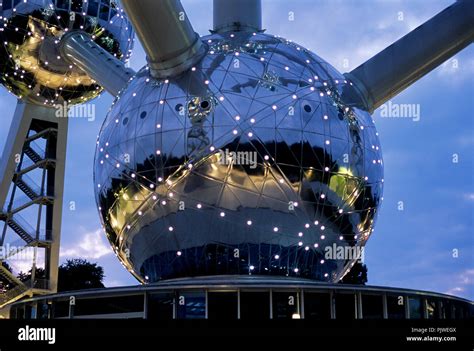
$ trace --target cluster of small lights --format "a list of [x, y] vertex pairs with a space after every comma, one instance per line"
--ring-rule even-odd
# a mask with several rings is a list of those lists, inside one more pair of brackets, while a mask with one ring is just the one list
[[[82, 21], [92, 24], [85, 27], [81, 24], [78, 28], [92, 34], [91, 38], [97, 42], [106, 44], [111, 54], [126, 61], [130, 58], [132, 50], [132, 30], [128, 21], [123, 14], [123, 9], [119, 8], [115, 0], [110, 1], [110, 18], [105, 19], [105, 13], [91, 15], [87, 10], [87, 1], [83, 1], [84, 11], [73, 12], [69, 15], [64, 15], [64, 10], [56, 8], [52, 0], [37, 1], [33, 0], [24, 0], [8, 9], [7, 5], [12, 6], [12, 2], [4, 1], [2, 16], [0, 16], [3, 25], [0, 29], [0, 82], [13, 94], [20, 98], [28, 98], [45, 105], [68, 104], [74, 104], [83, 103], [98, 96], [102, 90], [100, 86], [83, 72], [67, 62], [57, 54], [61, 36], [72, 28], [75, 22]], [[23, 34], [23, 42], [18, 44], [18, 35], [13, 43], [12, 31]], [[31, 25], [31, 20], [36, 20], [35, 25]]]

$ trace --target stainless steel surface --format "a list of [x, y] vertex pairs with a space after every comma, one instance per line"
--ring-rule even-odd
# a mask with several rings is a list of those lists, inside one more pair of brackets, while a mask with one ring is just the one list
[[236, 31], [243, 31], [258, 32], [262, 30], [262, 7], [261, 0], [213, 0], [213, 30], [217, 32]]
[[3, 25], [0, 29], [0, 83], [19, 98], [28, 100], [38, 104], [50, 105], [67, 103], [71, 104], [82, 103], [99, 95], [103, 89], [83, 71], [63, 59], [59, 52], [59, 41], [64, 34], [76, 30], [90, 34], [98, 45], [119, 59], [126, 60], [130, 57], [133, 40], [133, 29], [115, 0], [62, 1], [42, 0], [15, 1], [11, 0], [3, 0], [0, 9]]
[[75, 32], [71, 32], [63, 36], [60, 42], [60, 52], [62, 57], [68, 62], [73, 64], [85, 72], [91, 78], [97, 82], [107, 91], [113, 96], [117, 96], [122, 89], [126, 86], [135, 73], [132, 69], [126, 67], [124, 63], [96, 44], [89, 35], [80, 31]]
[[353, 89], [349, 89], [343, 94], [343, 98], [346, 103], [364, 108], [371, 112], [418, 80], [438, 66], [473, 42], [474, 38], [474, 1], [468, 0], [460, 0], [441, 12], [346, 75], [346, 77], [354, 82]]
[[159, 78], [177, 75], [185, 71], [201, 59], [204, 53], [205, 47], [199, 39], [199, 35], [195, 33], [189, 20], [179, 0], [123, 0], [122, 3], [134, 27], [147, 55], [147, 60], [153, 76]]
[[122, 263], [142, 282], [185, 276], [231, 274], [296, 276], [331, 282], [338, 281], [357, 259], [325, 259], [325, 248], [334, 244], [343, 247], [363, 247], [372, 232], [382, 195], [383, 167], [380, 145], [372, 118], [367, 112], [345, 106], [340, 98], [343, 88], [352, 84], [326, 62], [300, 45], [269, 35], [240, 32], [228, 32], [201, 38], [209, 47], [208, 55], [192, 69], [173, 79], [155, 80], [146, 69], [141, 70], [114, 103], [105, 121], [97, 143], [95, 166], [95, 183], [97, 202], [107, 236]]

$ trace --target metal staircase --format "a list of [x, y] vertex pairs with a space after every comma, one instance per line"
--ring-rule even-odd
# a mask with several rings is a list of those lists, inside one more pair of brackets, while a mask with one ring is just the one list
[[30, 146], [32, 145], [28, 145], [24, 148], [24, 152], [33, 162], [37, 163], [41, 161], [42, 159], [42, 157]]
[[23, 251], [29, 247], [33, 247], [38, 242], [34, 239], [31, 243], [27, 243], [25, 246], [24, 240], [21, 239], [11, 243], [5, 248], [2, 258], [1, 256], [1, 260], [5, 261]]
[[19, 299], [25, 295], [29, 291], [28, 287], [0, 263], [0, 278], [10, 283], [8, 284], [14, 286], [5, 292], [0, 294], [0, 308], [7, 304], [15, 301]]
[[[3, 281], [8, 282], [6, 291], [0, 291], [0, 308], [23, 297], [34, 293], [49, 292], [50, 284], [49, 280], [21, 281], [2, 264], [13, 259], [16, 255], [28, 248], [45, 248], [50, 251], [52, 243], [52, 234], [51, 221], [46, 220], [46, 229], [39, 229], [44, 219], [41, 213], [51, 216], [52, 208], [55, 203], [53, 180], [56, 163], [56, 142], [58, 130], [49, 123], [42, 124], [37, 121], [33, 121], [21, 148], [20, 162], [15, 166], [8, 193], [8, 199], [4, 204], [0, 203], [0, 221], [4, 222], [3, 228], [0, 227], [0, 245], [4, 248], [3, 253], [0, 257], [0, 277]], [[17, 236], [18, 240], [11, 242], [6, 242], [7, 232]], [[27, 209], [33, 206], [38, 210], [31, 212], [24, 216], [20, 215]], [[39, 142], [47, 146], [41, 148]], [[31, 213], [39, 213], [32, 217]], [[36, 267], [34, 262], [31, 267]]]
[[16, 186], [21, 190], [32, 200], [34, 200], [39, 197], [39, 194], [35, 192], [33, 188], [30, 185], [29, 187], [28, 183], [21, 177], [20, 176], [16, 182]]
[[7, 269], [1, 264], [0, 265], [0, 277], [1, 277], [11, 283], [18, 285], [22, 285], [22, 282], [16, 277]]
[[12, 230], [19, 235], [21, 239], [27, 244], [31, 244], [34, 240], [32, 236], [12, 217], [7, 220], [7, 223]]

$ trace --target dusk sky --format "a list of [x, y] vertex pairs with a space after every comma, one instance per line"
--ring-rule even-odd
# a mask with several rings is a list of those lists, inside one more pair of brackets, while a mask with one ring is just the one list
[[[368, 243], [365, 254], [365, 261], [368, 267], [368, 284], [427, 290], [474, 299], [474, 65], [474, 47], [472, 45], [391, 100], [393, 104], [413, 104], [420, 112], [419, 118], [385, 118], [379, 108], [374, 115], [382, 146], [385, 165], [385, 183], [384, 200], [373, 235]], [[350, 71], [451, 4], [455, 0], [292, 0], [263, 0], [263, 24], [268, 33], [288, 38], [313, 51], [343, 73]], [[106, 277], [105, 286], [132, 285], [138, 283], [120, 264], [113, 253], [101, 228], [95, 204], [92, 174], [96, 137], [113, 99], [110, 95], [105, 94], [90, 103], [96, 106], [96, 119], [90, 122], [85, 118], [70, 119], [61, 248], [61, 261], [71, 258], [85, 258], [104, 266]], [[205, 36], [212, 25], [212, 0], [181, 0], [197, 32]], [[1, 125], [0, 130], [0, 151], [3, 148], [17, 100], [1, 87], [0, 92]], [[145, 55], [137, 40], [130, 66], [137, 70], [145, 64]], [[70, 210], [71, 201], [75, 202], [75, 211]]]

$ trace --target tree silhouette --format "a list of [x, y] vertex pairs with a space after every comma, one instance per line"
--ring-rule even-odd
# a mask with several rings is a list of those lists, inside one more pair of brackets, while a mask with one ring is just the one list
[[351, 284], [364, 285], [366, 284], [368, 280], [367, 275], [368, 270], [366, 265], [358, 261], [350, 271], [349, 273], [345, 275], [343, 279], [339, 283], [346, 284]]
[[[102, 282], [104, 277], [104, 271], [102, 267], [83, 259], [72, 259], [67, 261], [59, 267], [58, 276], [58, 292], [99, 288], [105, 288]], [[35, 280], [40, 279], [47, 279], [45, 270], [42, 268], [36, 268], [35, 276]], [[32, 269], [31, 269], [26, 273], [22, 272], [17, 276], [21, 281], [25, 282], [31, 278]]]
[[[6, 290], [10, 287], [10, 282], [6, 279], [4, 277], [0, 276], [0, 292], [2, 292]], [[11, 267], [5, 262], [1, 262], [0, 264], [7, 270], [11, 273], [12, 271]]]
[[97, 263], [91, 263], [83, 259], [72, 259], [67, 261], [59, 267], [58, 288], [58, 292], [98, 288], [104, 288], [103, 282], [104, 276], [104, 271], [102, 267], [97, 265]]

